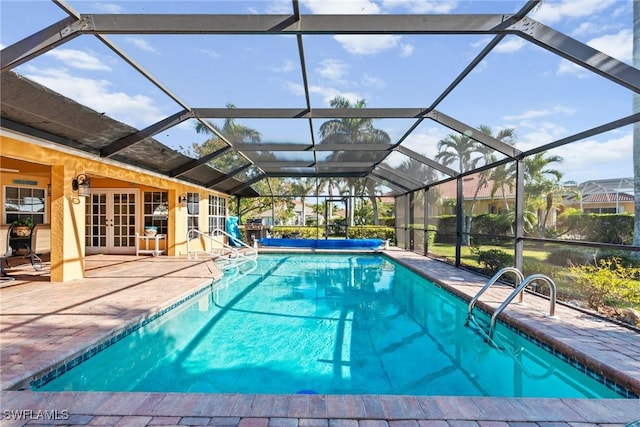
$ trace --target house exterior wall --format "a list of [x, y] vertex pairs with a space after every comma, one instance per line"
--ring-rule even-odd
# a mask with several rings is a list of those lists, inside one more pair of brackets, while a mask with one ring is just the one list
[[[4, 130], [0, 134], [0, 166], [5, 172], [0, 173], [0, 184], [3, 198], [5, 186], [20, 186], [19, 182], [27, 182], [35, 187], [47, 189], [45, 222], [51, 223], [52, 242], [51, 255], [51, 281], [68, 281], [84, 277], [85, 237], [85, 218], [86, 198], [77, 196], [72, 190], [71, 182], [79, 174], [86, 174], [91, 180], [91, 188], [134, 188], [140, 191], [139, 203], [144, 191], [166, 191], [168, 195], [168, 227], [165, 250], [169, 256], [183, 256], [187, 254], [187, 208], [178, 204], [178, 195], [197, 192], [200, 196], [198, 221], [200, 231], [208, 232], [208, 195], [226, 198], [228, 207], [228, 195], [197, 186], [192, 186], [160, 175], [156, 175], [131, 167], [68, 149], [61, 149], [45, 141]], [[189, 241], [190, 249], [206, 249], [207, 243], [202, 238]], [[137, 231], [142, 234], [144, 226], [141, 209], [137, 209]], [[0, 219], [6, 219], [5, 205], [0, 203]]]

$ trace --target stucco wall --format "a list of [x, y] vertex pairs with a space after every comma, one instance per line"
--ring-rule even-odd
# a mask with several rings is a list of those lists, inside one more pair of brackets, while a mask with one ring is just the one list
[[[168, 191], [168, 230], [166, 244], [166, 249], [169, 256], [186, 255], [187, 251], [186, 246], [187, 208], [178, 205], [178, 195], [189, 192], [200, 194], [200, 213], [199, 220], [202, 231], [207, 231], [208, 195], [215, 195], [229, 199], [227, 195], [196, 186], [187, 185], [176, 180], [129, 167], [97, 157], [93, 158], [85, 154], [69, 149], [62, 149], [49, 143], [3, 130], [0, 134], [0, 166], [5, 169], [16, 169], [20, 172], [1, 172], [0, 177], [0, 184], [3, 190], [6, 185], [16, 185], [13, 180], [22, 179], [36, 180], [38, 188], [49, 188], [47, 199], [47, 220], [52, 226], [51, 281], [65, 281], [84, 277], [85, 236], [85, 197], [79, 197], [72, 191], [71, 182], [78, 174], [84, 174], [91, 178], [92, 188], [135, 188], [142, 191]], [[205, 243], [201, 240], [190, 241], [191, 248], [197, 247], [203, 248]], [[142, 218], [138, 217], [138, 224], [141, 232], [143, 225]], [[0, 218], [5, 219], [4, 211], [0, 210]]]

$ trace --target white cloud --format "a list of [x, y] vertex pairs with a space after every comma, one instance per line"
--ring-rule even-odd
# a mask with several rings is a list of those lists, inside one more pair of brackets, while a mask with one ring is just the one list
[[379, 6], [374, 2], [367, 0], [302, 0], [301, 3], [308, 8], [315, 14], [376, 14], [380, 12]]
[[[633, 36], [631, 30], [624, 29], [614, 34], [609, 34], [592, 39], [586, 43], [587, 45], [621, 61], [632, 64], [632, 40]], [[583, 67], [577, 65], [566, 60], [561, 60], [558, 67], [557, 74], [573, 74], [580, 79], [594, 75]]]
[[122, 13], [123, 11], [122, 7], [120, 5], [108, 3], [95, 3], [94, 6], [95, 9], [103, 13], [116, 14]]
[[[392, 35], [337, 35], [333, 38], [340, 43], [347, 52], [358, 55], [369, 55], [393, 48], [399, 45], [402, 36]], [[380, 13], [380, 7], [374, 2], [367, 0], [303, 0], [302, 4], [309, 8], [315, 14], [376, 14]], [[406, 54], [408, 50], [404, 49], [402, 53]]]
[[337, 35], [333, 38], [340, 43], [347, 52], [358, 55], [369, 55], [378, 53], [395, 47], [400, 44], [401, 36], [393, 35]]
[[383, 0], [383, 7], [388, 9], [401, 8], [413, 13], [449, 13], [456, 8], [458, 4], [458, 0]]
[[632, 63], [632, 54], [633, 38], [632, 31], [628, 29], [624, 29], [615, 34], [604, 35], [590, 40], [587, 44], [592, 47], [600, 51], [621, 61], [624, 61], [630, 64]]
[[364, 86], [377, 88], [378, 89], [383, 88], [386, 86], [386, 82], [382, 79], [365, 73], [363, 77], [362, 78], [362, 83]]
[[555, 106], [549, 109], [535, 110], [529, 110], [519, 115], [510, 115], [501, 117], [503, 120], [514, 121], [527, 121], [534, 118], [547, 117], [545, 116], [560, 114], [565, 114], [570, 115], [574, 114], [577, 110], [562, 106]]
[[591, 16], [600, 12], [612, 5], [616, 3], [616, 0], [563, 0], [556, 2], [543, 2], [540, 7], [532, 12], [530, 16], [534, 19], [547, 24], [553, 24], [567, 19]]
[[606, 140], [600, 141], [592, 139], [563, 146], [553, 150], [553, 154], [564, 158], [562, 169], [565, 173], [564, 178], [581, 182], [592, 179], [616, 178], [632, 174], [633, 144], [632, 131], [622, 135], [616, 136]]
[[402, 44], [400, 47], [400, 56], [404, 58], [408, 57], [412, 55], [415, 49], [416, 48], [412, 45], [408, 44]]
[[501, 41], [493, 50], [493, 52], [500, 53], [510, 53], [518, 51], [529, 43], [522, 38], [513, 36], [514, 37], [508, 37]]
[[[510, 125], [505, 127], [512, 127], [520, 130], [517, 147], [524, 151], [538, 147], [557, 140], [567, 135], [567, 130], [562, 126], [552, 122], [544, 121], [543, 122], [528, 120], [523, 120], [515, 126]], [[522, 129], [533, 129], [532, 131], [526, 132], [522, 132]]]
[[270, 4], [267, 6], [266, 10], [268, 14], [288, 14], [292, 13], [292, 8], [290, 0], [271, 0]]
[[199, 52], [203, 54], [212, 58], [217, 58], [221, 57], [221, 54], [216, 51], [208, 49], [195, 49], [196, 52]]
[[85, 70], [96, 71], [109, 71], [111, 68], [102, 62], [97, 57], [90, 53], [83, 51], [72, 49], [65, 49], [59, 48], [48, 51], [45, 55], [60, 61], [69, 67]]
[[[333, 87], [316, 85], [312, 85], [308, 87], [311, 95], [320, 95], [326, 108], [330, 106], [330, 101], [339, 95], [354, 103], [361, 99], [366, 99], [366, 97], [361, 94], [353, 92], [345, 92]], [[304, 88], [301, 84], [293, 82], [287, 82], [285, 86], [286, 90], [295, 95], [300, 96], [304, 95]]]
[[274, 72], [279, 73], [288, 73], [293, 71], [297, 69], [298, 68], [295, 62], [294, 62], [290, 60], [286, 60], [281, 66], [277, 67], [273, 67], [270, 69]]
[[99, 112], [104, 112], [111, 118], [136, 126], [144, 126], [157, 121], [166, 116], [155, 106], [156, 102], [151, 98], [144, 95], [132, 95], [112, 90], [112, 83], [104, 79], [92, 79], [76, 76], [63, 69], [37, 69], [31, 66], [27, 66], [24, 73], [26, 77]]
[[591, 77], [593, 73], [584, 68], [567, 60], [562, 59], [558, 66], [557, 74], [572, 74], [579, 78], [586, 78]]
[[327, 59], [322, 61], [320, 67], [316, 68], [316, 72], [321, 76], [326, 79], [336, 83], [343, 83], [345, 78], [348, 73], [348, 64], [340, 60], [334, 59]]
[[134, 37], [128, 37], [127, 36], [126, 41], [131, 44], [142, 50], [150, 52], [156, 52], [156, 49], [146, 40], [140, 38]]
[[437, 145], [439, 141], [447, 137], [450, 132], [448, 129], [441, 127], [428, 127], [416, 132], [414, 132], [406, 138], [402, 145], [427, 157], [433, 159], [438, 152]]

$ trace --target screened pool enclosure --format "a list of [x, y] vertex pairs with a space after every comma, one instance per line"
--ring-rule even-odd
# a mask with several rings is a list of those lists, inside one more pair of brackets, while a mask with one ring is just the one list
[[[383, 2], [379, 1], [310, 1], [110, 2], [109, 9], [88, 2], [55, 0], [50, 2], [2, 1], [2, 126], [84, 151], [95, 156], [140, 167], [234, 196], [228, 212], [246, 221], [260, 219], [277, 234], [277, 225], [293, 227], [280, 234], [306, 233], [318, 237], [385, 237], [400, 247], [462, 265], [474, 265], [474, 256], [486, 249], [506, 252], [519, 269], [539, 271], [555, 253], [616, 251], [628, 255], [639, 249], [633, 245], [633, 217], [639, 178], [634, 178], [634, 144], [640, 144], [638, 45], [630, 47], [639, 30], [638, 2], [526, 1]], [[110, 131], [93, 136], [74, 131], [74, 123], [89, 119], [108, 122]], [[56, 108], [63, 97], [89, 109]], [[37, 18], [27, 19], [31, 8], [38, 8]]]

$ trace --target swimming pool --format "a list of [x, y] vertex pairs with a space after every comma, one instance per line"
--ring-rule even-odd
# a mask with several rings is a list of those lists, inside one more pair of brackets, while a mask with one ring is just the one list
[[246, 264], [234, 275], [228, 276], [151, 323], [133, 330], [129, 335], [102, 351], [90, 350], [85, 361], [56, 370], [50, 382], [39, 379], [31, 385], [37, 390], [280, 393], [459, 395], [562, 397], [622, 397], [612, 390], [499, 324], [496, 335], [506, 350], [500, 351], [486, 344], [480, 336], [464, 326], [467, 304], [382, 255], [364, 254], [334, 255], [262, 254], [257, 265]]

